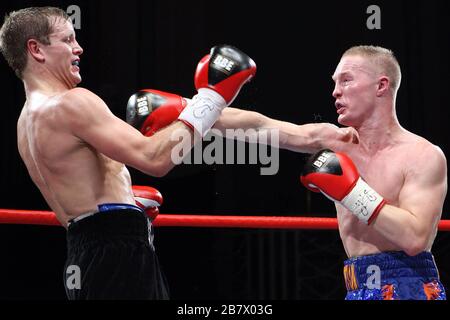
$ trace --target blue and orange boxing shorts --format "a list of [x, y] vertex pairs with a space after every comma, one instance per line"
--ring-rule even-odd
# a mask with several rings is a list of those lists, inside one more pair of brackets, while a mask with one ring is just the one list
[[415, 256], [409, 256], [405, 253], [400, 251], [395, 251], [350, 258], [344, 262], [344, 276], [347, 289], [346, 300], [446, 300], [445, 289], [440, 281], [438, 272], [433, 255], [429, 252], [423, 252]]

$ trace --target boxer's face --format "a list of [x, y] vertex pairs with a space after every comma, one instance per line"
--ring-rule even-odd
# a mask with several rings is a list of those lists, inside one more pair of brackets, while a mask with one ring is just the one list
[[332, 95], [336, 100], [335, 105], [337, 110], [339, 123], [346, 126], [359, 127], [364, 121], [370, 117], [374, 109], [377, 87], [378, 89], [376, 73], [373, 66], [363, 57], [359, 56], [344, 56], [338, 65], [332, 78], [336, 84]]
[[81, 78], [79, 66], [77, 66], [77, 62], [83, 51], [75, 37], [75, 32], [72, 23], [68, 20], [58, 19], [54, 21], [53, 32], [49, 35], [50, 45], [42, 48], [45, 55], [45, 63], [49, 71], [59, 80], [65, 83], [70, 88], [74, 87], [81, 82]]

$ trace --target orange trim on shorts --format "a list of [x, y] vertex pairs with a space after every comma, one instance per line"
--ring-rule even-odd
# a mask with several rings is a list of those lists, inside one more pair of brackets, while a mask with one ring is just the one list
[[391, 285], [384, 285], [382, 289], [382, 294], [383, 300], [394, 300], [393, 295], [394, 297], [394, 285], [390, 284]]
[[359, 286], [358, 283], [356, 276], [354, 264], [348, 264], [350, 265], [345, 265], [344, 268], [343, 273], [344, 271], [344, 277], [347, 290], [350, 291], [357, 290]]
[[424, 292], [427, 298], [427, 300], [435, 300], [438, 298], [441, 291], [441, 290], [439, 287], [439, 285], [436, 280], [432, 281], [433, 282], [423, 284], [423, 286]]

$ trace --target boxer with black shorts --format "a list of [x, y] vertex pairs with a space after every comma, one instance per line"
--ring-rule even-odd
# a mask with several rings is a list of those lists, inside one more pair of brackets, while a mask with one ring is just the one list
[[[230, 104], [241, 88], [256, 73], [256, 66], [250, 58], [235, 48], [219, 46], [217, 52], [201, 60], [195, 77], [198, 93], [185, 107], [178, 120], [150, 136], [145, 136], [122, 120], [114, 116], [102, 99], [87, 89], [76, 87], [81, 82], [80, 59], [83, 50], [77, 41], [71, 20], [63, 10], [52, 7], [32, 7], [12, 12], [6, 16], [0, 31], [0, 49], [7, 62], [24, 84], [26, 100], [17, 124], [18, 149], [31, 177], [61, 224], [68, 229], [67, 237], [69, 253], [65, 273], [66, 291], [70, 299], [168, 299], [168, 291], [154, 251], [151, 224], [134, 198], [130, 175], [125, 165], [131, 166], [149, 175], [162, 177], [175, 166], [171, 157], [172, 147], [183, 143], [183, 150], [190, 150], [195, 139], [203, 137], [220, 115], [222, 110]], [[229, 71], [208, 61], [227, 59]], [[185, 138], [178, 140], [170, 139], [176, 129]], [[216, 82], [210, 84], [207, 74], [214, 74]], [[73, 270], [78, 271], [79, 281], [74, 280]]]
[[[136, 299], [169, 299], [169, 293], [165, 278], [160, 269], [158, 259], [153, 244], [153, 232], [151, 223], [143, 210], [137, 206], [122, 204], [102, 204], [97, 213], [69, 223], [67, 235], [68, 254], [65, 267], [65, 271], [72, 265], [77, 265], [81, 270], [85, 270], [85, 276], [81, 278], [79, 290], [65, 288], [69, 299]], [[126, 291], [119, 282], [127, 280]], [[70, 274], [64, 272], [65, 280], [70, 281]]]

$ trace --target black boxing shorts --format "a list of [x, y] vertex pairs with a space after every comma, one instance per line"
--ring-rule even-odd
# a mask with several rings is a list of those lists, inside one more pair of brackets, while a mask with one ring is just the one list
[[67, 296], [70, 300], [98, 299], [139, 300], [146, 300], [150, 299], [165, 300], [169, 298], [167, 283], [160, 267], [153, 243], [153, 232], [151, 223], [142, 209], [134, 205], [122, 204], [103, 204], [98, 206], [98, 212], [86, 214], [69, 222], [67, 233], [67, 248], [68, 252], [64, 270], [64, 283]]

